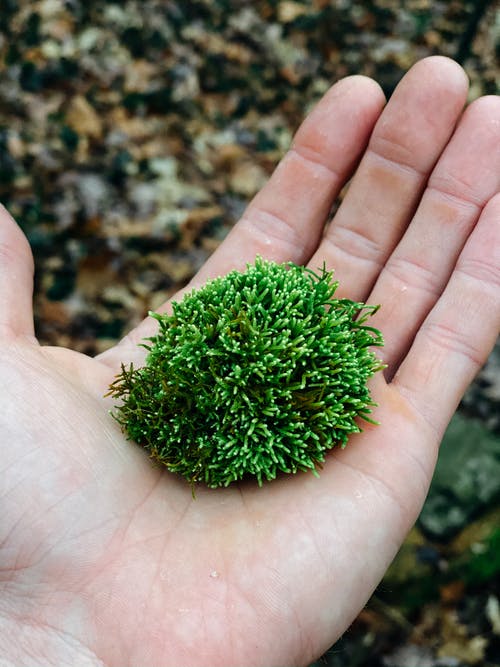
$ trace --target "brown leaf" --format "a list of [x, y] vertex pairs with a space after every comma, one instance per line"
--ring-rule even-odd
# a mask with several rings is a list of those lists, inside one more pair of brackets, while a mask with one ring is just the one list
[[98, 139], [102, 136], [103, 129], [101, 120], [98, 114], [84, 96], [80, 95], [76, 95], [71, 99], [66, 116], [66, 123], [78, 134]]

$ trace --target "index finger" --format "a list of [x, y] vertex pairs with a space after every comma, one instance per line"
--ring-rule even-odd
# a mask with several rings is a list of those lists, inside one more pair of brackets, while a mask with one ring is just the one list
[[202, 281], [235, 268], [241, 269], [258, 254], [278, 262], [291, 261], [300, 264], [307, 262], [317, 246], [332, 206], [341, 189], [352, 174], [366, 146], [374, 125], [381, 112], [385, 100], [380, 87], [371, 79], [361, 76], [351, 76], [340, 81], [331, 88], [300, 126], [291, 147], [264, 188], [256, 195], [225, 241], [203, 267], [196, 279]]

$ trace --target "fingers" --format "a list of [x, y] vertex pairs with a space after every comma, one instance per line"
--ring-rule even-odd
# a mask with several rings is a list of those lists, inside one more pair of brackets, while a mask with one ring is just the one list
[[367, 144], [369, 136], [385, 102], [381, 88], [373, 81], [363, 76], [353, 76], [342, 80], [331, 88], [305, 120], [297, 132], [292, 146], [277, 168], [267, 184], [251, 202], [242, 218], [196, 277], [196, 284], [204, 283], [208, 278], [223, 274], [233, 268], [242, 268], [258, 254], [279, 262], [290, 261], [305, 264], [317, 246], [330, 210], [340, 190], [350, 176]]
[[467, 109], [453, 137], [434, 170], [415, 216], [403, 238], [387, 262], [369, 298], [370, 303], [381, 303], [382, 307], [370, 322], [383, 331], [385, 340], [384, 360], [389, 366], [387, 376], [391, 378], [400, 359], [404, 357], [417, 330], [447, 283], [461, 250], [474, 227], [484, 206], [500, 189], [500, 98], [488, 97], [479, 100]]
[[485, 361], [500, 332], [500, 195], [496, 195], [486, 206], [474, 231], [461, 253], [455, 269], [443, 294], [422, 325], [406, 358], [400, 367], [392, 383], [410, 402], [440, 436], [443, 432], [466, 388]]
[[367, 150], [348, 191], [322, 243], [310, 262], [312, 268], [320, 266], [326, 260], [327, 266], [335, 269], [336, 278], [340, 280], [340, 293], [353, 299], [365, 300], [387, 258], [400, 239], [414, 212], [430, 172], [450, 138], [465, 103], [468, 88], [465, 74], [458, 64], [443, 57], [431, 57], [417, 63], [401, 81], [376, 125]]
[[34, 336], [32, 301], [33, 279], [33, 259], [29, 245], [24, 235], [5, 208], [0, 205], [0, 337], [25, 336]]
[[[295, 137], [293, 145], [276, 170], [268, 183], [250, 204], [242, 219], [237, 223], [226, 239], [197, 274], [187, 289], [204, 284], [208, 279], [225, 274], [233, 268], [243, 269], [248, 262], [252, 262], [257, 254], [279, 262], [293, 261], [299, 264], [306, 262], [317, 245], [333, 202], [358, 162], [385, 101], [380, 88], [374, 81], [362, 76], [353, 76], [342, 80], [333, 86], [302, 124]], [[156, 330], [157, 324], [152, 318], [147, 318], [114, 348], [98, 356], [100, 360], [114, 367], [119, 367], [120, 361], [131, 358], [139, 363], [144, 352], [137, 351], [137, 344]]]

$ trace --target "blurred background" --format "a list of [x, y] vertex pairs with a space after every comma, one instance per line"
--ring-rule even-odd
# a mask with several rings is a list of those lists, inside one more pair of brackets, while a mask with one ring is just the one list
[[[98, 0], [0, 0], [0, 198], [23, 228], [32, 246], [36, 263], [35, 309], [37, 333], [42, 343], [67, 346], [92, 355], [107, 348], [187, 282], [219, 244], [285, 152], [301, 119], [333, 82], [348, 74], [361, 73], [375, 78], [389, 96], [404, 72], [418, 59], [434, 53], [458, 59], [471, 79], [470, 99], [500, 92], [500, 7], [496, 1], [366, 0], [257, 1], [239, 0], [132, 0], [117, 3]], [[500, 666], [500, 345], [466, 395], [446, 435], [431, 492], [419, 520], [378, 590], [345, 636], [316, 665], [351, 667]]]

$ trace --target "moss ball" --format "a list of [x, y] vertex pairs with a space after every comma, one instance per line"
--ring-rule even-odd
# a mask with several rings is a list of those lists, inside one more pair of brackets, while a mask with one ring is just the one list
[[384, 344], [380, 332], [364, 324], [377, 307], [334, 297], [338, 284], [325, 269], [318, 273], [292, 263], [280, 264], [257, 258], [254, 265], [210, 281], [172, 305], [172, 314], [153, 314], [159, 325], [158, 333], [145, 343], [148, 353], [144, 368], [124, 367], [111, 387], [111, 395], [121, 400], [114, 414], [129, 438], [145, 448], [153, 459], [192, 482], [202, 482], [211, 487], [220, 487], [253, 475], [259, 484], [280, 474], [309, 470], [316, 471], [331, 448], [345, 445], [350, 434], [361, 431], [357, 418], [368, 420], [373, 404], [366, 381], [383, 366], [370, 348]]

